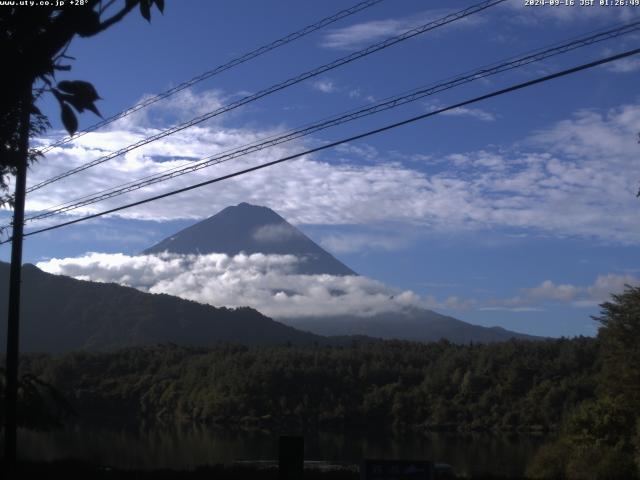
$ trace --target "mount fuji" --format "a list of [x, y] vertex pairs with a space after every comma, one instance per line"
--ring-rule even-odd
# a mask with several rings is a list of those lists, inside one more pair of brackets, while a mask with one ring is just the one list
[[164, 252], [179, 254], [197, 254], [222, 253], [232, 256], [242, 253], [251, 254], [255, 253], [289, 255], [295, 255], [300, 261], [296, 273], [306, 274], [355, 275], [353, 271], [319, 246], [274, 211], [266, 207], [251, 205], [247, 203], [241, 203], [236, 206], [230, 206], [209, 218], [184, 229], [145, 250], [143, 254], [156, 254]]
[[[323, 249], [304, 234], [271, 209], [246, 203], [226, 208], [211, 217], [182, 230], [161, 241], [143, 252], [148, 255], [166, 252], [174, 254], [195, 254], [223, 253], [231, 256], [239, 254], [270, 254], [293, 255], [299, 259], [296, 273], [307, 275], [357, 275], [354, 271]], [[321, 335], [363, 335], [380, 338], [419, 341], [436, 341], [442, 338], [458, 343], [504, 341], [512, 338], [523, 339], [534, 339], [539, 338], [496, 327], [491, 328], [475, 325], [427, 309], [408, 306], [390, 313], [382, 313], [366, 316], [356, 314], [350, 315], [302, 315], [298, 318], [273, 318], [285, 324]]]

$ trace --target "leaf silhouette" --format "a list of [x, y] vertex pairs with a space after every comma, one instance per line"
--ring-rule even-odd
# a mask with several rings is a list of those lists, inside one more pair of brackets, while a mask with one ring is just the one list
[[79, 81], [62, 81], [58, 83], [58, 88], [67, 93], [71, 94], [84, 101], [89, 102], [94, 102], [100, 98], [95, 88], [91, 83], [84, 81]]
[[58, 84], [59, 89], [57, 95], [59, 101], [68, 103], [74, 107], [80, 114], [86, 109], [91, 111], [100, 117], [101, 115], [94, 102], [100, 98], [95, 88], [91, 83], [82, 81], [63, 81]]
[[146, 20], [150, 22], [150, 16], [151, 18], [150, 9], [150, 1], [148, 0], [141, 0], [140, 3], [140, 8], [141, 14]]
[[74, 135], [76, 133], [78, 126], [78, 122], [76, 116], [69, 105], [66, 103], [61, 103], [61, 116], [62, 122], [66, 129], [70, 135]]
[[99, 111], [95, 105], [96, 104], [92, 103], [87, 105], [86, 104], [86, 108], [92, 112], [96, 115], [100, 117], [102, 117], [101, 113]]

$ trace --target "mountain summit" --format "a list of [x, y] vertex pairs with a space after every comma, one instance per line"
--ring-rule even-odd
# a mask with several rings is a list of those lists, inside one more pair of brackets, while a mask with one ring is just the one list
[[222, 253], [232, 256], [243, 252], [247, 254], [259, 253], [268, 254], [294, 255], [301, 260], [297, 273], [309, 274], [356, 275], [353, 271], [319, 246], [304, 234], [271, 209], [246, 203], [240, 203], [239, 205], [228, 207], [209, 218], [180, 231], [145, 250], [143, 254], [156, 254], [166, 252], [180, 254], [197, 254]]
[[[296, 273], [311, 274], [356, 275], [355, 272], [324, 250], [274, 211], [266, 207], [241, 203], [226, 208], [215, 215], [180, 231], [144, 251], [143, 254], [156, 254], [164, 252], [179, 254], [194, 254], [223, 253], [231, 256], [243, 252], [247, 254], [253, 253], [294, 255], [301, 260]], [[319, 335], [364, 335], [381, 338], [420, 341], [434, 341], [444, 338], [458, 343], [503, 341], [511, 338], [536, 339], [530, 336], [497, 328], [491, 328], [475, 325], [422, 308], [412, 307], [405, 310], [369, 316], [361, 316], [356, 314], [289, 317], [275, 318], [278, 322]]]

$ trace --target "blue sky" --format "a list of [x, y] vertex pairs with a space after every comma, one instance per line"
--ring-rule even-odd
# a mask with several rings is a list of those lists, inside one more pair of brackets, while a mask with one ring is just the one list
[[[23, 259], [53, 271], [106, 281], [94, 262], [86, 261], [88, 252], [123, 255], [101, 257], [102, 272], [179, 229], [242, 201], [270, 206], [360, 274], [407, 295], [410, 301], [473, 323], [550, 336], [594, 334], [598, 303], [640, 278], [640, 199], [634, 198], [640, 184], [638, 133], [640, 129], [639, 57], [631, 58], [487, 101], [279, 166], [113, 216], [27, 238]], [[508, 1], [483, 13], [427, 33], [287, 89], [33, 193], [26, 204], [31, 212], [251, 141], [357, 107], [588, 32], [640, 18], [638, 7], [524, 7], [522, 1]], [[155, 13], [149, 25], [136, 13], [95, 39], [76, 39], [68, 53], [77, 58], [66, 78], [92, 81], [103, 99], [98, 106], [107, 117], [149, 95], [157, 93], [352, 4], [346, 1], [311, 2], [238, 0], [234, 2], [191, 1], [167, 3], [164, 17]], [[431, 2], [387, 0], [356, 15], [199, 84], [182, 93], [63, 148], [55, 149], [29, 173], [31, 184], [188, 119], [418, 25], [472, 4], [464, 1]], [[455, 89], [234, 162], [205, 169], [150, 189], [89, 207], [76, 213], [94, 212], [299, 151], [523, 81], [640, 45], [639, 33], [595, 45]], [[41, 108], [53, 118], [52, 140], [61, 134], [56, 105], [46, 98]], [[252, 305], [273, 314], [262, 296]], [[97, 118], [83, 114], [80, 127], [92, 124]], [[3, 245], [0, 255], [6, 261], [10, 249]], [[356, 287], [360, 295], [372, 285]], [[214, 295], [205, 301], [224, 301]]]

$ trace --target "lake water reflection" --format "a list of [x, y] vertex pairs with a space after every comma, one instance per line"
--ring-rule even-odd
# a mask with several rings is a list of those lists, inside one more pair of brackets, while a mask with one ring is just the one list
[[[120, 468], [153, 469], [163, 468], [188, 469], [207, 464], [231, 463], [237, 460], [276, 460], [278, 434], [260, 431], [231, 430], [198, 426], [121, 428], [76, 426], [47, 432], [19, 431], [20, 450], [23, 457], [35, 460], [52, 460], [64, 458], [75, 458]], [[351, 432], [344, 433], [320, 432], [305, 435], [305, 459], [310, 460], [347, 461], [359, 462], [362, 458], [397, 459], [426, 459], [450, 464], [459, 475], [487, 473], [520, 477], [537, 450], [548, 439], [540, 436], [436, 433], [422, 434], [415, 433]]]

